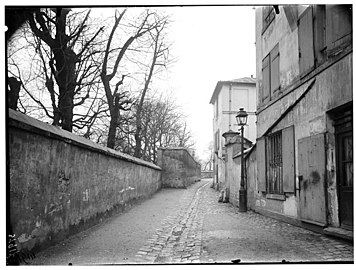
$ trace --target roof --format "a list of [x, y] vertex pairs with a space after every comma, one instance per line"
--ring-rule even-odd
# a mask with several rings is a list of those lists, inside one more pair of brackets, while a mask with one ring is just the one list
[[223, 85], [230, 84], [256, 84], [256, 78], [250, 77], [244, 77], [242, 78], [225, 81], [218, 81], [218, 83], [217, 83], [214, 91], [210, 101], [209, 103], [212, 104], [214, 100], [215, 100], [221, 89]]
[[[245, 155], [244, 158], [245, 159], [247, 158], [252, 151], [253, 150], [256, 148], [256, 144], [257, 143], [253, 144], [250, 148], [246, 149], [243, 151]], [[241, 151], [239, 152], [234, 155], [233, 154], [233, 159], [237, 158], [237, 157], [241, 156]]]

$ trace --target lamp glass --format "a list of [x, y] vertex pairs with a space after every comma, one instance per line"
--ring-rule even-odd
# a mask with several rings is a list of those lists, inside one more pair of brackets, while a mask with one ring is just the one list
[[240, 109], [236, 116], [236, 119], [239, 126], [243, 126], [246, 125], [247, 121], [247, 115], [248, 117], [246, 110], [245, 112], [243, 108], [240, 108]]

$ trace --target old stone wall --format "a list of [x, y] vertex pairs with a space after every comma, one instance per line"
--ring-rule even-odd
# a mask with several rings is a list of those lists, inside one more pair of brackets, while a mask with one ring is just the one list
[[174, 148], [159, 148], [158, 151], [157, 163], [162, 169], [162, 187], [185, 188], [197, 181], [201, 180], [201, 168], [200, 164], [196, 162], [186, 149], [181, 147]]
[[202, 179], [213, 178], [214, 176], [214, 172], [212, 171], [201, 171], [201, 177]]
[[64, 239], [68, 236], [87, 228], [101, 221], [106, 217], [124, 210], [136, 202], [147, 198], [161, 188], [161, 169], [155, 165], [104, 147], [56, 127], [41, 122], [9, 109], [8, 136], [9, 172], [10, 220], [13, 232], [18, 240], [18, 248], [35, 252]]

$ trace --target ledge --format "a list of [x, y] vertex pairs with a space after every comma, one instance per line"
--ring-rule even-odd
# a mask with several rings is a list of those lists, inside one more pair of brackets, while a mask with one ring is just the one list
[[154, 164], [131, 156], [109, 148], [93, 142], [85, 138], [80, 136], [64, 130], [58, 127], [45, 123], [21, 113], [11, 109], [9, 109], [8, 122], [8, 126], [24, 130], [47, 137], [59, 140], [74, 145], [110, 156], [140, 165], [152, 168], [152, 169], [161, 170], [161, 168]]
[[341, 228], [332, 227], [328, 227], [323, 230], [323, 232], [327, 235], [329, 235], [340, 238], [350, 241], [353, 241], [353, 231], [346, 230]]

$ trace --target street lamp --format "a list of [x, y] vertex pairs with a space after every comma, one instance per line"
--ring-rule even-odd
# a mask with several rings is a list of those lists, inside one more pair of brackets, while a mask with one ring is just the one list
[[246, 125], [247, 121], [247, 112], [242, 108], [241, 107], [238, 113], [237, 112], [236, 118], [238, 125], [241, 126], [241, 177], [239, 195], [239, 212], [246, 212], [247, 210], [247, 191], [245, 187], [245, 183], [244, 162], [244, 126]]

